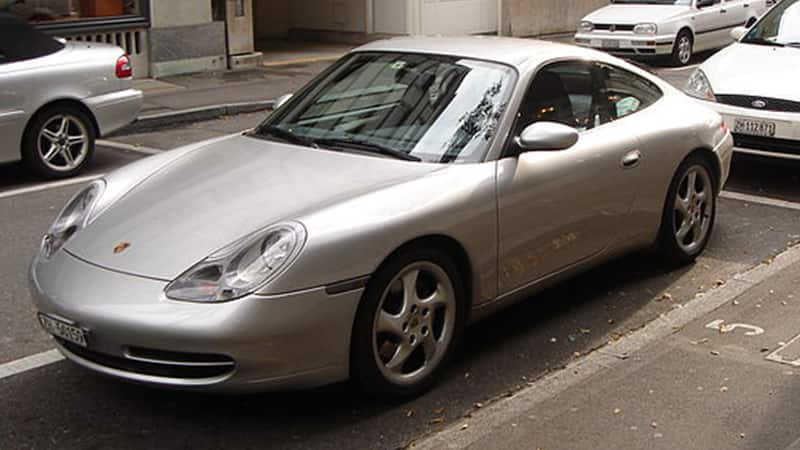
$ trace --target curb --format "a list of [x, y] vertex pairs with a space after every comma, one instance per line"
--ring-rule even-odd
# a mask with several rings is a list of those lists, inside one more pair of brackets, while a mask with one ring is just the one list
[[273, 109], [276, 100], [261, 100], [263, 101], [246, 102], [223, 104], [156, 113], [141, 115], [132, 123], [120, 130], [113, 133], [112, 136], [154, 130], [188, 122], [206, 121], [216, 119], [225, 116], [269, 110]]

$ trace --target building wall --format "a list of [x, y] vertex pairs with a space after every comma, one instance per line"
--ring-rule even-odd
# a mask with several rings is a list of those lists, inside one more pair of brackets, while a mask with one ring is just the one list
[[227, 57], [225, 27], [223, 22], [213, 21], [211, 0], [151, 0], [151, 19], [152, 27], [149, 32], [150, 52], [150, 72], [153, 77], [160, 77], [184, 73], [214, 70], [224, 70], [227, 65], [226, 61]]
[[513, 36], [528, 36], [568, 32], [574, 32], [581, 18], [591, 11], [608, 4], [609, 0], [502, 0], [507, 3], [504, 5], [508, 14], [508, 23], [510, 27], [510, 31]]
[[254, 26], [256, 39], [283, 38], [287, 37], [291, 25], [290, 18], [290, 4], [289, 0], [256, 0], [253, 5], [254, 7]]
[[290, 20], [292, 28], [346, 32], [355, 32], [362, 33], [366, 32], [366, 0], [293, 0], [290, 5]]

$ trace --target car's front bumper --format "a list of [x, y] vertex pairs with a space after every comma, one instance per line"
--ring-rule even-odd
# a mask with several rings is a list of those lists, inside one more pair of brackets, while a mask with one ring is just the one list
[[[727, 125], [733, 134], [734, 140], [734, 152], [780, 158], [800, 160], [800, 113], [779, 112], [739, 107], [720, 103], [698, 100], [704, 105], [721, 114]], [[741, 127], [742, 121], [751, 121], [751, 123], [758, 123], [775, 124], [774, 136], [759, 136], [748, 134], [741, 128], [737, 129], [737, 122]]]
[[631, 32], [596, 32], [584, 33], [579, 32], [575, 36], [575, 43], [580, 46], [608, 52], [616, 55], [648, 57], [668, 55], [672, 53], [674, 38], [676, 37], [668, 35], [638, 35]]
[[227, 303], [207, 304], [174, 301], [166, 298], [163, 292], [166, 282], [114, 272], [83, 261], [61, 250], [51, 261], [33, 260], [30, 274], [31, 288], [38, 311], [50, 316], [68, 320], [87, 330], [88, 349], [60, 340], [55, 342], [68, 359], [97, 372], [133, 381], [178, 388], [230, 391], [306, 388], [344, 380], [349, 376], [350, 337], [353, 321], [363, 288], [330, 296], [324, 287], [272, 296], [253, 295]]
[[135, 120], [141, 109], [143, 104], [143, 93], [136, 89], [128, 89], [88, 98], [84, 100], [93, 113], [99, 127], [98, 134], [102, 136], [117, 130], [129, 124]]

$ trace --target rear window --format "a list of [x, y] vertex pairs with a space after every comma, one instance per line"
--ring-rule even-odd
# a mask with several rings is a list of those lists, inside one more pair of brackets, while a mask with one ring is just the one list
[[48, 55], [64, 49], [64, 44], [34, 28], [27, 23], [9, 14], [0, 13], [0, 64], [32, 59]]

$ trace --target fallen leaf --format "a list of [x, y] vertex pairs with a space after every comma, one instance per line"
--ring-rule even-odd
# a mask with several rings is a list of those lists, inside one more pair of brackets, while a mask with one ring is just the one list
[[481, 408], [484, 406], [483, 403], [479, 402], [475, 402], [473, 406], [476, 408], [480, 409]]
[[429, 424], [432, 425], [440, 424], [444, 422], [445, 421], [444, 417], [436, 417], [429, 421]]
[[651, 422], [650, 426], [653, 428], [657, 428], [658, 426], [657, 422], [653, 421], [654, 422]]
[[728, 391], [730, 389], [726, 386], [723, 386], [719, 388], [720, 392], [724, 393]]
[[415, 415], [415, 411], [413, 410], [408, 410], [406, 413], [406, 417], [413, 417]]
[[615, 408], [613, 411], [614, 414], [617, 415], [621, 413], [623, 411], [619, 408]]
[[460, 429], [462, 430], [466, 430], [469, 426], [469, 424], [468, 423], [464, 423], [461, 427]]
[[439, 408], [434, 410], [434, 414], [439, 415], [440, 415], [444, 412], [445, 408]]
[[711, 350], [713, 351], [710, 351], [710, 354], [714, 356], [719, 356], [720, 354], [720, 352], [715, 350]]

